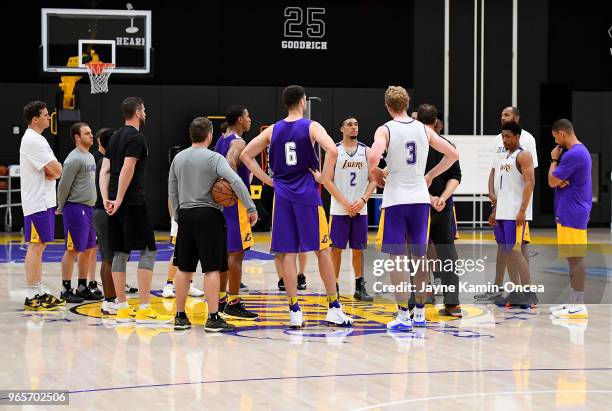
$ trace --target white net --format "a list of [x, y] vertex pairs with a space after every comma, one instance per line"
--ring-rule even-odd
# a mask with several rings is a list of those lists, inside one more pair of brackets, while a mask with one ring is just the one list
[[91, 94], [104, 93], [108, 92], [108, 81], [111, 74], [114, 68], [114, 65], [110, 63], [88, 63], [84, 65], [88, 68], [87, 69], [89, 75], [91, 87]]

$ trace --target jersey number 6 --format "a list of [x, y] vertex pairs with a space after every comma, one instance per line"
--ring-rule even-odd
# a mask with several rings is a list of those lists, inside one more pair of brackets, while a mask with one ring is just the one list
[[285, 145], [285, 149], [286, 163], [288, 166], [292, 166], [297, 165], [297, 161], [296, 144], [295, 142], [286, 142]]

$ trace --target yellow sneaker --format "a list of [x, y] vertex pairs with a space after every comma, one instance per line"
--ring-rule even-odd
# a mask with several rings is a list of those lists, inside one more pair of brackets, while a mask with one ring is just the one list
[[24, 310], [29, 311], [47, 311], [56, 310], [58, 307], [58, 305], [47, 301], [43, 298], [37, 295], [31, 299], [26, 298], [24, 304]]
[[125, 323], [133, 321], [133, 319], [136, 315], [136, 313], [135, 309], [131, 307], [126, 307], [128, 308], [118, 308], [116, 313], [115, 320], [116, 322], [121, 323]]
[[173, 322], [173, 316], [161, 314], [154, 310], [153, 308], [149, 307], [150, 308], [140, 309], [136, 312], [136, 322], [139, 324], [165, 324]]

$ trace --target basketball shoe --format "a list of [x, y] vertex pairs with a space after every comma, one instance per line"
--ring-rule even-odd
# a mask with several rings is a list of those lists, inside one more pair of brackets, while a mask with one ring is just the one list
[[50, 311], [55, 310], [59, 307], [55, 304], [49, 303], [43, 299], [37, 294], [31, 299], [26, 298], [24, 302], [24, 310], [29, 311]]
[[561, 309], [557, 310], [552, 313], [551, 317], [556, 318], [582, 319], [588, 319], [588, 312], [586, 306], [583, 304], [570, 304]]
[[348, 327], [352, 326], [353, 320], [344, 313], [341, 305], [338, 300], [331, 303], [326, 316], [326, 323], [329, 325], [333, 325], [343, 327]]
[[303, 313], [301, 309], [297, 303], [291, 306], [289, 312], [290, 316], [290, 328], [300, 328], [304, 327], [305, 323], [304, 319], [303, 318]]
[[146, 308], [142, 308], [136, 311], [135, 321], [139, 324], [167, 324], [172, 322], [173, 318], [172, 316], [158, 313], [157, 311], [150, 307]]
[[387, 329], [391, 330], [402, 331], [408, 331], [412, 330], [413, 326], [408, 311], [403, 309], [399, 308], [395, 319], [387, 323]]
[[412, 320], [412, 323], [414, 327], [425, 327], [426, 325], [425, 310], [425, 306], [421, 304], [417, 304], [414, 309]]

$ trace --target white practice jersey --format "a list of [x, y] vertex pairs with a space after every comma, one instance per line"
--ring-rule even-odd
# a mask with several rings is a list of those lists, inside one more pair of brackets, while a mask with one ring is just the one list
[[521, 207], [525, 182], [523, 175], [518, 169], [517, 162], [517, 156], [524, 150], [520, 147], [510, 154], [509, 152], [504, 159], [500, 161], [496, 173], [499, 173], [499, 188], [497, 196], [496, 211], [496, 219], [501, 220], [515, 220], [518, 213]]
[[[341, 143], [336, 144], [338, 152], [338, 156], [336, 161], [334, 177], [334, 183], [342, 194], [351, 204], [360, 199], [364, 194], [368, 185], [368, 166], [366, 154], [367, 146], [359, 142], [355, 152], [349, 153]], [[331, 200], [330, 215], [349, 215], [343, 207], [332, 195]], [[367, 205], [360, 210], [360, 215], [367, 215]]]
[[401, 204], [431, 204], [428, 189], [424, 177], [429, 148], [429, 139], [424, 124], [417, 120], [403, 122], [392, 120], [383, 125], [388, 128], [389, 136], [386, 158], [388, 174], [383, 193], [383, 208]]
[[[500, 178], [499, 167], [500, 162], [506, 157], [507, 153], [504, 147], [503, 142], [502, 135], [498, 134], [495, 138], [495, 152], [491, 160], [491, 168], [495, 169], [494, 180], [494, 191], [496, 195], [499, 191]], [[533, 159], [534, 169], [538, 167], [538, 159], [537, 154], [536, 141], [532, 134], [523, 129], [520, 136], [520, 146], [531, 154]], [[526, 211], [526, 220], [531, 221], [533, 212], [533, 196]]]

